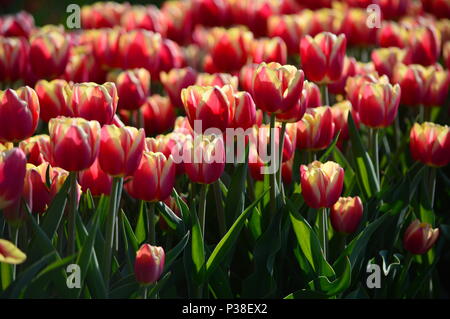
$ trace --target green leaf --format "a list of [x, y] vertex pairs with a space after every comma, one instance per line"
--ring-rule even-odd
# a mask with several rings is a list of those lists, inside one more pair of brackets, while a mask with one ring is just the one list
[[167, 282], [171, 275], [171, 272], [168, 272], [155, 284], [149, 292], [148, 295], [149, 298], [155, 298], [156, 296], [161, 290]]
[[[319, 291], [324, 293], [328, 296], [335, 296], [340, 293], [346, 290], [350, 286], [351, 280], [351, 266], [349, 258], [344, 258], [339, 265], [335, 266], [337, 275], [338, 274], [336, 280], [331, 280], [325, 276], [320, 276], [316, 279], [312, 281], [308, 284], [311, 289], [315, 291]], [[342, 269], [342, 271], [338, 271]]]
[[184, 225], [183, 220], [176, 215], [166, 204], [162, 202], [158, 202], [156, 205], [157, 209], [159, 210], [169, 226], [170, 227], [178, 231], [178, 233], [183, 234], [185, 233], [185, 229]]
[[319, 160], [321, 163], [326, 162], [331, 154], [334, 150], [337, 143], [338, 142], [341, 131], [339, 131], [335, 136], [332, 142], [326, 150], [321, 156]]
[[165, 271], [167, 271], [176, 259], [185, 248], [189, 240], [190, 236], [189, 230], [176, 246], [169, 251], [166, 255], [165, 264], [164, 269], [165, 267]]
[[204, 278], [205, 270], [205, 259], [204, 242], [202, 233], [197, 214], [193, 213], [192, 215], [193, 223], [192, 227], [191, 248], [191, 252], [192, 260], [194, 267], [193, 272], [194, 270], [194, 280], [198, 283], [202, 283]]
[[180, 197], [174, 187], [173, 191], [173, 195], [175, 198], [178, 206], [181, 212], [183, 220], [184, 221], [186, 225], [190, 226], [192, 222], [191, 219], [191, 214], [189, 208], [182, 198]]
[[146, 220], [147, 218], [146, 205], [145, 201], [140, 201], [139, 204], [139, 215], [134, 234], [138, 243], [144, 243], [147, 237], [146, 228]]

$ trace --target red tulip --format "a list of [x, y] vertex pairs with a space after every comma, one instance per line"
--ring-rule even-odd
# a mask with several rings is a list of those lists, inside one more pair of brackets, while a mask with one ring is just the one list
[[350, 58], [346, 56], [344, 58], [344, 64], [342, 73], [340, 78], [338, 81], [328, 84], [328, 89], [330, 93], [335, 94], [344, 94], [346, 82], [349, 77], [356, 75], [358, 67], [357, 68], [357, 63], [356, 59], [352, 57]]
[[27, 168], [24, 187], [24, 194], [32, 193], [30, 207], [32, 213], [37, 214], [43, 214], [46, 210], [51, 201], [50, 188], [46, 182], [47, 176], [47, 172], [51, 180], [53, 174], [51, 168], [48, 163], [43, 163], [38, 166], [35, 166], [31, 164], [27, 164]]
[[437, 240], [439, 236], [439, 229], [437, 228], [433, 229], [431, 225], [427, 223], [422, 223], [420, 220], [416, 219], [409, 225], [404, 234], [403, 241], [403, 245], [406, 250], [413, 254], [425, 254], [430, 250]]
[[52, 78], [63, 74], [69, 57], [69, 52], [70, 44], [67, 35], [62, 32], [55, 31], [51, 31], [38, 33], [30, 39], [30, 65], [33, 72], [38, 78]]
[[342, 191], [344, 179], [344, 170], [337, 163], [329, 161], [325, 163], [322, 163], [318, 161], [314, 161], [308, 165], [301, 165], [300, 171], [302, 194], [305, 201], [309, 206], [316, 209], [325, 207], [328, 208], [332, 207], [338, 200]]
[[188, 43], [191, 38], [192, 40], [193, 20], [193, 16], [190, 2], [182, 1], [167, 1], [162, 4], [161, 11], [165, 17], [167, 28], [167, 37], [179, 43]]
[[359, 109], [358, 111], [361, 122], [367, 126], [374, 128], [386, 127], [392, 124], [393, 121], [397, 114], [399, 104], [401, 95], [401, 90], [398, 84], [393, 85], [389, 84], [387, 79], [384, 75], [377, 83], [370, 83], [366, 82], [361, 88], [360, 94]]
[[112, 27], [119, 24], [122, 16], [126, 10], [129, 10], [129, 4], [121, 4], [111, 1], [106, 2], [97, 2], [91, 5], [86, 5], [81, 8], [81, 20], [83, 28], [90, 29], [96, 29], [101, 28]]
[[112, 185], [112, 177], [106, 173], [101, 169], [97, 160], [92, 164], [89, 168], [78, 173], [78, 180], [83, 192], [87, 192], [88, 188], [91, 193], [94, 196], [109, 195], [111, 191]]
[[329, 146], [334, 136], [335, 128], [331, 108], [327, 106], [315, 107], [317, 108], [307, 109], [303, 119], [296, 123], [297, 127], [297, 148], [303, 150], [319, 150], [324, 149]]
[[122, 65], [121, 61], [120, 52], [120, 41], [121, 37], [124, 32], [121, 28], [116, 28], [112, 29], [97, 30], [98, 34], [94, 41], [93, 46], [94, 54], [100, 65], [105, 65], [111, 67], [118, 67]]
[[172, 128], [174, 124], [176, 115], [174, 108], [169, 99], [169, 98], [158, 95], [153, 95], [147, 99], [141, 108], [142, 115], [144, 120], [144, 127], [147, 134], [148, 135], [160, 134]]
[[195, 84], [199, 86], [217, 86], [222, 87], [226, 85], [231, 85], [233, 89], [237, 91], [238, 89], [238, 78], [228, 73], [215, 73], [211, 74], [207, 73], [199, 73], [196, 80]]
[[37, 166], [43, 163], [47, 162], [51, 162], [50, 136], [46, 135], [42, 134], [43, 135], [36, 135], [24, 140], [20, 142], [19, 147], [26, 155], [27, 159], [27, 162]]
[[117, 108], [118, 98], [117, 90], [115, 84], [111, 82], [107, 82], [101, 85], [91, 82], [81, 83], [74, 84], [71, 92], [68, 97], [68, 105], [75, 117], [81, 117], [90, 120], [96, 120], [102, 125], [111, 123]]
[[424, 76], [425, 90], [423, 98], [423, 104], [426, 106], [444, 106], [445, 102], [448, 95], [450, 83], [450, 74], [448, 70], [444, 70], [438, 65], [436, 66], [430, 66], [425, 69]]
[[163, 15], [156, 6], [152, 5], [143, 6], [141, 5], [134, 5], [129, 9], [125, 11], [121, 18], [121, 24], [126, 30], [145, 29], [151, 31], [157, 32], [164, 36], [165, 36], [167, 27], [165, 19]]
[[287, 63], [287, 49], [286, 45], [283, 40], [279, 37], [272, 38], [264, 38], [253, 41], [252, 54], [253, 62], [258, 64], [264, 62], [268, 63], [271, 62], [275, 62], [279, 63], [283, 65]]
[[353, 77], [349, 77], [346, 82], [345, 90], [346, 94], [346, 98], [351, 102], [353, 108], [357, 111], [359, 110], [360, 98], [360, 92], [363, 85], [367, 82], [372, 83], [376, 83], [378, 80], [378, 76], [375, 74], [364, 74], [362, 75], [357, 75]]
[[49, 120], [58, 116], [72, 116], [74, 115], [72, 111], [67, 104], [68, 95], [71, 90], [68, 83], [64, 80], [60, 79], [56, 79], [51, 81], [41, 80], [38, 81], [35, 86], [35, 90], [39, 98], [40, 106], [40, 117], [43, 121], [48, 122]]
[[[181, 218], [181, 212], [177, 204], [175, 197], [171, 196], [162, 202], [166, 205], [173, 211], [176, 216]], [[168, 231], [170, 228], [165, 219], [166, 218], [161, 218], [158, 220], [160, 229], [165, 230], [163, 231]], [[182, 200], [185, 200], [185, 198], [182, 198]]]
[[342, 22], [343, 26], [342, 28], [347, 38], [349, 44], [352, 45], [366, 46], [374, 44], [376, 41], [377, 33], [378, 29], [368, 26], [367, 22], [370, 18], [369, 14], [366, 9], [358, 8], [350, 8], [346, 13], [344, 18]]
[[251, 93], [256, 104], [256, 106], [264, 111], [271, 113], [278, 113], [287, 112], [296, 105], [300, 98], [302, 91], [304, 79], [304, 75], [302, 70], [299, 70], [295, 67], [290, 65], [283, 65], [274, 62], [267, 64], [265, 63], [261, 63], [255, 72], [252, 87]]
[[199, 24], [209, 26], [223, 25], [227, 24], [230, 18], [230, 14], [228, 4], [226, 0], [191, 0], [192, 6], [192, 11], [194, 15], [194, 21]]
[[335, 126], [335, 134], [340, 131], [339, 140], [349, 139], [348, 124], [348, 119], [349, 111], [352, 115], [352, 117], [356, 125], [359, 126], [359, 116], [357, 112], [352, 109], [352, 104], [347, 100], [342, 101], [336, 104], [331, 107], [331, 112], [333, 117], [333, 121]]
[[373, 50], [371, 56], [372, 60], [374, 64], [375, 68], [379, 75], [385, 75], [391, 80], [393, 80], [393, 73], [395, 66], [399, 63], [404, 63], [408, 60], [407, 56], [407, 52], [406, 50], [394, 47], [387, 48], [381, 48]]
[[398, 24], [395, 22], [383, 22], [382, 26], [378, 33], [378, 44], [382, 47], [392, 47], [405, 48], [407, 45], [410, 32], [408, 27], [404, 25]]
[[169, 197], [171, 195], [175, 181], [175, 164], [171, 155], [167, 158], [162, 153], [144, 152], [139, 165], [137, 169], [132, 176], [129, 181], [125, 184], [125, 188], [132, 197], [149, 202], [162, 201]]
[[330, 213], [330, 218], [333, 229], [339, 232], [349, 234], [354, 233], [357, 229], [359, 225], [363, 215], [363, 205], [361, 199], [357, 196], [353, 197], [340, 197], [338, 201], [332, 206]]
[[150, 93], [150, 73], [146, 69], [140, 68], [141, 69], [136, 69], [121, 71], [123, 72], [110, 73], [107, 80], [115, 82], [117, 89], [117, 93], [119, 97], [118, 106], [120, 109], [131, 110], [136, 110], [140, 108]]
[[252, 90], [253, 80], [254, 74], [259, 65], [257, 64], [247, 64], [241, 68], [241, 70], [239, 74], [239, 83], [243, 90], [248, 92], [252, 95]]
[[36, 93], [32, 88], [25, 86], [16, 90], [10, 89], [3, 91], [0, 90], [0, 141], [18, 142], [33, 135], [37, 127], [39, 116], [40, 107], [38, 97]]
[[164, 88], [168, 95], [172, 104], [178, 108], [182, 108], [183, 104], [181, 98], [181, 90], [187, 87], [195, 84], [197, 76], [197, 72], [189, 66], [185, 68], [178, 69], [174, 68], [168, 72], [161, 72], [160, 76], [160, 80], [164, 87]]
[[330, 83], [339, 80], [342, 74], [344, 63], [344, 59], [346, 47], [346, 39], [344, 35], [337, 36], [328, 32], [324, 32], [317, 35], [313, 38], [308, 35], [301, 39], [300, 50], [300, 54], [302, 62], [302, 67], [307, 78], [312, 81], [319, 83]]
[[[309, 33], [309, 30], [311, 26], [311, 18], [308, 18], [301, 14], [295, 15], [289, 15], [271, 16], [268, 20], [267, 24], [268, 30], [268, 36], [272, 38], [277, 36], [284, 40], [289, 54], [298, 53], [298, 47], [301, 37]], [[301, 11], [306, 12], [307, 10]]]
[[196, 183], [209, 184], [213, 183], [219, 179], [223, 172], [225, 167], [225, 151], [223, 138], [212, 135], [200, 135], [193, 140], [188, 139], [183, 146], [183, 164], [186, 173], [191, 181]]
[[18, 148], [14, 148], [9, 150], [0, 151], [0, 209], [10, 206], [12, 204], [21, 197], [24, 185], [24, 179], [26, 172], [26, 158], [24, 153]]
[[64, 74], [64, 78], [68, 81], [72, 81], [76, 83], [85, 82], [93, 82], [100, 83], [105, 82], [106, 72], [96, 60], [93, 54], [93, 49], [89, 46], [86, 45], [82, 46], [72, 47], [68, 62], [66, 66]]
[[164, 39], [160, 42], [160, 46], [156, 48], [158, 55], [158, 69], [155, 75], [155, 79], [159, 79], [159, 75], [161, 71], [167, 72], [174, 68], [183, 68], [186, 64], [184, 54], [180, 46], [175, 42], [169, 39]]
[[231, 126], [235, 128], [241, 128], [245, 130], [253, 126], [256, 122], [256, 107], [254, 102], [251, 96], [248, 92], [242, 91], [234, 94], [235, 102], [234, 116], [231, 122]]
[[96, 121], [90, 121], [80, 118], [71, 118], [59, 117], [50, 120], [49, 125], [49, 133], [51, 141], [52, 159], [52, 163], [56, 166], [60, 167], [68, 171], [80, 171], [89, 168], [93, 163], [97, 156], [100, 142], [100, 124]]
[[399, 84], [401, 88], [402, 93], [401, 98], [401, 103], [411, 106], [419, 105], [423, 102], [425, 91], [425, 85], [424, 80], [425, 68], [422, 66], [417, 64], [411, 65], [397, 64], [394, 70], [393, 78], [393, 82]]
[[162, 274], [164, 269], [165, 259], [165, 253], [163, 247], [152, 246], [148, 244], [143, 244], [137, 252], [136, 256], [134, 269], [136, 278], [137, 281], [142, 284], [151, 284], [155, 282], [160, 278]]
[[27, 257], [25, 253], [24, 253], [10, 241], [4, 239], [0, 239], [0, 263], [3, 263], [15, 265], [23, 263], [26, 259]]
[[21, 11], [13, 15], [7, 15], [0, 17], [0, 35], [8, 37], [21, 37], [28, 38], [35, 26], [34, 23], [34, 19], [32, 15], [25, 11]]
[[423, 64], [421, 65], [427, 66], [436, 63], [439, 57], [441, 48], [441, 39], [439, 31], [435, 27], [431, 25], [427, 25], [414, 28], [410, 34], [409, 41], [409, 50], [411, 54], [412, 63]]
[[448, 126], [443, 126], [430, 122], [425, 122], [421, 124], [415, 123], [412, 128], [410, 134], [410, 151], [413, 158], [418, 161], [430, 166], [437, 166], [435, 167], [446, 166], [450, 161], [450, 130]]
[[182, 134], [194, 136], [194, 133], [189, 121], [188, 117], [178, 116], [180, 117], [177, 117], [174, 124], [174, 128], [173, 132], [182, 133]]
[[272, 16], [278, 14], [278, 3], [273, 1], [267, 0], [242, 0], [240, 1], [231, 1], [230, 4], [232, 17], [234, 24], [243, 25], [247, 26], [252, 31], [255, 36], [259, 37], [267, 35], [267, 20]]
[[20, 79], [24, 79], [26, 75], [28, 61], [28, 57], [29, 47], [28, 42], [23, 38], [11, 38], [0, 36], [0, 81], [12, 83]]
[[293, 180], [293, 167], [294, 157], [291, 158], [291, 159], [287, 161], [282, 163], [282, 181], [286, 184], [291, 184]]

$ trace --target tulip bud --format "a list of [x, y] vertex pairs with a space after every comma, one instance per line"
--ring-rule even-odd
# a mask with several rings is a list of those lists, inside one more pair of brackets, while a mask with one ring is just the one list
[[357, 66], [357, 62], [355, 58], [350, 58], [346, 56], [344, 58], [344, 64], [342, 73], [340, 78], [338, 81], [328, 84], [328, 89], [330, 93], [337, 94], [344, 94], [346, 82], [349, 77], [354, 76], [357, 72], [358, 67]]
[[302, 67], [308, 80], [309, 80], [319, 83], [330, 83], [339, 80], [342, 74], [344, 63], [344, 59], [346, 47], [346, 40], [345, 35], [341, 35], [337, 36], [328, 32], [324, 32], [317, 35], [313, 38], [308, 35], [302, 38], [300, 46], [300, 54], [302, 63]]
[[398, 63], [403, 63], [407, 58], [407, 51], [399, 48], [392, 47], [388, 48], [381, 48], [373, 50], [371, 56], [372, 60], [374, 64], [375, 68], [379, 75], [386, 75], [389, 79], [393, 80], [393, 71], [395, 67]]
[[315, 107], [317, 108], [307, 109], [302, 119], [297, 124], [297, 148], [301, 150], [318, 150], [325, 149], [331, 142], [334, 136], [335, 128], [331, 108], [327, 106]]
[[217, 86], [222, 87], [226, 85], [231, 85], [234, 90], [238, 90], [238, 78], [228, 73], [215, 73], [211, 74], [205, 73], [199, 73], [196, 80], [195, 84], [199, 86]]
[[189, 122], [189, 119], [185, 116], [181, 116], [177, 117], [174, 124], [174, 128], [173, 132], [180, 133], [193, 136], [194, 134], [193, 130]]
[[156, 32], [162, 35], [166, 35], [166, 25], [164, 17], [157, 7], [153, 5], [144, 6], [140, 5], [133, 5], [130, 9], [125, 11], [121, 18], [121, 25], [127, 30], [144, 29]]
[[0, 36], [0, 82], [6, 82], [12, 83], [20, 79], [24, 79], [26, 75], [28, 59], [29, 46], [27, 41], [23, 38], [12, 38], [4, 37]]
[[254, 102], [251, 96], [248, 92], [243, 92], [241, 91], [234, 94], [235, 101], [235, 105], [234, 116], [232, 120], [231, 126], [235, 128], [241, 128], [245, 130], [248, 128], [253, 126], [256, 122], [256, 107]]
[[56, 166], [60, 167], [68, 171], [80, 171], [89, 168], [93, 163], [98, 153], [100, 141], [100, 124], [96, 121], [90, 121], [80, 118], [71, 118], [59, 117], [50, 120], [49, 125], [49, 132], [51, 143], [52, 159], [52, 163]]
[[34, 90], [27, 86], [15, 90], [11, 89], [4, 91], [0, 91], [0, 141], [18, 142], [33, 135], [37, 127], [40, 109], [38, 96]]
[[36, 135], [20, 142], [19, 147], [25, 154], [27, 158], [27, 162], [37, 166], [45, 162], [51, 162], [50, 136], [43, 134], [41, 135]]
[[445, 102], [448, 95], [450, 83], [450, 74], [448, 70], [444, 70], [440, 67], [430, 66], [425, 69], [424, 76], [425, 89], [423, 99], [423, 104], [430, 107], [435, 106], [443, 106]]
[[403, 245], [406, 250], [413, 254], [424, 254], [428, 252], [438, 239], [439, 235], [439, 229], [437, 228], [433, 229], [431, 225], [427, 223], [423, 223], [416, 219], [409, 225], [404, 234], [403, 241]]
[[298, 45], [302, 36], [308, 31], [300, 24], [302, 20], [306, 22], [305, 27], [307, 24], [306, 19], [301, 19], [299, 15], [276, 15], [269, 17], [267, 24], [268, 32], [268, 36], [272, 38], [277, 36], [284, 40], [288, 50], [288, 53], [291, 54], [297, 53], [298, 49]]
[[191, 9], [192, 4], [190, 2], [180, 1], [167, 1], [162, 4], [161, 11], [164, 15], [167, 28], [167, 37], [179, 43], [189, 43], [192, 38], [193, 25], [192, 8]]
[[361, 199], [357, 196], [355, 197], [340, 197], [338, 201], [332, 206], [330, 213], [330, 217], [331, 223], [335, 231], [348, 234], [354, 233], [357, 229], [363, 215], [363, 205]]
[[298, 101], [293, 108], [290, 109], [286, 112], [280, 113], [276, 115], [277, 120], [281, 122], [296, 122], [302, 119], [306, 110], [309, 108], [313, 108], [317, 107], [321, 104], [321, 100], [320, 91], [317, 85], [312, 82], [305, 80], [303, 86], [301, 98]]
[[290, 65], [283, 65], [273, 62], [268, 64], [264, 63], [261, 63], [255, 72], [253, 80], [251, 93], [256, 104], [256, 106], [264, 111], [271, 113], [279, 113], [286, 112], [295, 107], [302, 93], [304, 78], [303, 70], [299, 70], [295, 67]]
[[394, 47], [403, 48], [407, 46], [410, 31], [408, 29], [405, 25], [402, 25], [395, 22], [388, 22], [384, 21], [382, 26], [378, 33], [378, 42], [380, 46], [386, 48], [390, 47]]
[[24, 196], [26, 199], [26, 194], [31, 194], [31, 200], [29, 204], [30, 209], [32, 213], [37, 214], [43, 214], [46, 210], [52, 199], [49, 186], [47, 186], [47, 172], [50, 179], [53, 177], [52, 167], [47, 163], [43, 163], [37, 166], [31, 164], [27, 164], [26, 168], [26, 172], [24, 188]]
[[161, 82], [170, 99], [171, 103], [178, 108], [182, 108], [183, 104], [181, 100], [181, 90], [189, 86], [194, 85], [197, 77], [197, 72], [189, 66], [185, 68], [177, 69], [173, 69], [168, 72], [161, 72], [160, 77]]
[[69, 57], [69, 50], [70, 46], [68, 36], [62, 32], [54, 31], [53, 30], [48, 32], [41, 32], [34, 36], [30, 40], [30, 63], [33, 73], [40, 78], [52, 78], [57, 76], [63, 74]]
[[350, 112], [354, 121], [357, 126], [359, 126], [359, 116], [357, 112], [353, 110], [350, 102], [346, 100], [336, 104], [331, 107], [331, 112], [333, 117], [333, 121], [335, 126], [335, 134], [340, 131], [339, 140], [345, 140], [349, 138], [348, 125], [348, 116]]
[[12, 264], [15, 265], [23, 263], [26, 260], [27, 256], [17, 247], [12, 243], [4, 239], [0, 239], [0, 263]]
[[437, 166], [435, 167], [446, 166], [450, 161], [450, 128], [447, 126], [443, 126], [430, 122], [425, 122], [421, 124], [415, 123], [412, 128], [410, 134], [410, 151], [413, 158], [418, 161], [430, 166]]
[[1, 26], [0, 31], [0, 35], [8, 37], [21, 37], [28, 38], [31, 33], [35, 27], [34, 19], [32, 15], [25, 11], [21, 11], [17, 13], [12, 15], [5, 15], [0, 18], [0, 24]]
[[376, 83], [378, 80], [378, 76], [374, 74], [366, 74], [362, 75], [358, 75], [351, 77], [347, 79], [345, 87], [346, 97], [351, 103], [353, 108], [358, 112], [360, 100], [360, 94], [361, 88], [365, 82]]
[[140, 162], [144, 148], [145, 133], [143, 129], [138, 130], [134, 127], [128, 127], [128, 126], [120, 128], [114, 125], [104, 125], [101, 130], [101, 135], [100, 148], [98, 158], [99, 165], [103, 171], [112, 176], [121, 176], [119, 177], [129, 176], [133, 174], [137, 168]]
[[136, 278], [137, 281], [142, 284], [151, 284], [157, 281], [163, 273], [165, 260], [165, 253], [163, 247], [152, 246], [148, 244], [143, 244], [137, 252], [134, 269]]
[[441, 51], [441, 38], [440, 33], [435, 27], [431, 25], [415, 27], [410, 34], [409, 41], [409, 46], [408, 50], [412, 53], [411, 54], [412, 63], [420, 64], [426, 66], [431, 65], [436, 63]]
[[239, 74], [239, 83], [243, 90], [244, 90], [252, 94], [252, 90], [253, 80], [254, 74], [259, 65], [257, 64], [248, 64], [244, 66], [243, 66]]
[[268, 63], [271, 62], [275, 62], [279, 63], [283, 65], [287, 63], [287, 49], [286, 45], [283, 40], [279, 37], [272, 38], [264, 38], [254, 41], [252, 50], [252, 54], [253, 62], [258, 64], [264, 62]]
[[282, 181], [287, 184], [291, 184], [293, 180], [293, 167], [294, 157], [291, 158], [291, 159], [287, 161], [282, 163]]
[[109, 195], [111, 191], [112, 185], [112, 177], [103, 171], [98, 164], [97, 158], [89, 168], [78, 173], [78, 180], [83, 192], [85, 192], [89, 189], [92, 195], [94, 196]]
[[342, 191], [344, 179], [344, 170], [337, 163], [330, 161], [323, 163], [315, 161], [307, 165], [301, 165], [300, 171], [302, 194], [305, 201], [309, 206], [316, 209], [321, 208], [329, 208], [338, 201]]
[[68, 117], [73, 116], [72, 110], [68, 108], [67, 103], [68, 94], [70, 90], [69, 84], [64, 80], [60, 79], [56, 79], [51, 81], [41, 80], [37, 82], [35, 86], [35, 90], [39, 98], [40, 106], [40, 117], [43, 121], [48, 122], [52, 118], [59, 116], [66, 116]]
[[118, 98], [117, 90], [115, 84], [111, 82], [107, 82], [102, 85], [91, 82], [85, 83], [78, 83], [74, 85], [68, 97], [68, 106], [75, 116], [84, 118], [88, 120], [93, 120], [98, 121], [101, 125], [110, 124], [112, 121], [117, 108]]
[[230, 16], [229, 7], [226, 0], [194, 0], [190, 2], [192, 6], [192, 11], [194, 15], [194, 21], [198, 24], [208, 26], [225, 25], [229, 20]]
[[81, 20], [83, 28], [88, 29], [96, 29], [101, 28], [112, 27], [120, 22], [120, 18], [130, 7], [128, 3], [122, 4], [110, 1], [105, 2], [97, 2], [91, 5], [86, 5], [81, 8]]
[[134, 69], [108, 74], [108, 80], [115, 82], [117, 89], [117, 93], [120, 98], [118, 101], [118, 106], [120, 109], [133, 110], [139, 109], [147, 97], [150, 93], [150, 73], [145, 69], [142, 68], [138, 69]]
[[144, 124], [145, 130], [148, 135], [160, 134], [172, 128], [174, 124], [176, 115], [175, 110], [168, 97], [157, 95], [152, 95], [146, 99], [145, 103], [142, 105], [141, 109], [142, 115], [144, 119]]
[[401, 97], [401, 103], [406, 105], [413, 106], [420, 105], [423, 101], [425, 91], [424, 74], [426, 69], [422, 66], [417, 64], [409, 65], [405, 65], [400, 63], [395, 66], [393, 77], [393, 82], [399, 84], [402, 92]]
[[231, 86], [227, 85], [221, 88], [217, 86], [212, 87], [208, 86], [204, 87], [195, 85], [182, 90], [181, 95], [185, 110], [188, 116], [191, 127], [195, 128], [194, 121], [201, 120], [203, 132], [209, 128], [217, 128], [223, 132], [229, 125], [232, 118], [235, 100], [234, 102], [233, 90]]
[[138, 167], [129, 181], [125, 184], [125, 188], [132, 197], [149, 202], [162, 201], [169, 197], [171, 195], [175, 181], [175, 164], [171, 155], [166, 158], [163, 153], [144, 152]]
[[160, 72], [164, 71], [167, 72], [174, 68], [180, 68], [185, 67], [186, 63], [183, 52], [180, 46], [175, 42], [171, 40], [167, 39], [163, 39], [156, 48], [158, 55], [158, 68], [155, 75], [155, 79], [159, 79]]
[[98, 31], [99, 33], [95, 39], [93, 45], [94, 55], [101, 65], [105, 65], [111, 67], [117, 67], [121, 66], [121, 60], [119, 48], [119, 44], [121, 36], [124, 32], [122, 28], [117, 28], [113, 29], [109, 29]]
[[223, 138], [212, 135], [199, 135], [193, 140], [188, 139], [183, 146], [183, 164], [187, 175], [192, 182], [206, 184], [211, 184], [218, 180], [224, 171], [225, 165], [225, 150]]
[[26, 158], [24, 153], [18, 148], [13, 148], [13, 149], [0, 152], [0, 210], [12, 204], [21, 197], [24, 184], [24, 179], [26, 172]]
[[392, 85], [388, 82], [387, 77], [383, 76], [378, 83], [364, 83], [360, 90], [359, 108], [358, 112], [360, 117], [360, 121], [367, 126], [374, 128], [386, 127], [392, 124], [393, 121], [397, 114], [399, 104], [401, 95], [401, 90], [399, 84]]

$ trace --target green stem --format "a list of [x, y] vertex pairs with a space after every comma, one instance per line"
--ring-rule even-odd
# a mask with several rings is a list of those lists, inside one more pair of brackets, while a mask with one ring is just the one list
[[401, 295], [403, 291], [403, 287], [409, 270], [412, 263], [413, 258], [412, 254], [408, 252], [408, 253], [405, 258], [404, 262], [404, 266], [399, 276], [399, 278], [397, 282], [396, 293], [396, 297], [400, 298], [404, 297]]
[[428, 122], [431, 121], [431, 116], [432, 108], [430, 107], [424, 107], [424, 122]]
[[[279, 157], [278, 155], [279, 163], [278, 173], [277, 179], [280, 190], [281, 190], [282, 186], [282, 166], [283, 158], [282, 160], [283, 154], [284, 141], [284, 137], [286, 130], [286, 122], [282, 122], [282, 125], [279, 140]], [[285, 200], [283, 194], [285, 192], [281, 192], [282, 194], [283, 203]]]
[[222, 203], [222, 198], [220, 186], [220, 180], [219, 180], [212, 184], [216, 205], [216, 211], [218, 220], [219, 230], [222, 238], [226, 233], [227, 229], [226, 225], [225, 214], [224, 209]]
[[322, 208], [320, 209], [319, 210], [319, 219], [320, 217], [319, 224], [319, 231], [320, 243], [323, 251], [324, 257], [327, 261], [328, 259], [328, 209], [326, 208]]
[[329, 97], [328, 87], [327, 84], [322, 84], [322, 96], [323, 100], [325, 103], [325, 105], [329, 106], [330, 102]]
[[430, 167], [429, 169], [428, 188], [430, 195], [430, 208], [433, 209], [434, 207], [435, 192], [436, 186], [436, 176], [437, 168], [433, 167]]
[[77, 192], [77, 173], [72, 171], [69, 175], [70, 188], [69, 193], [69, 204], [68, 227], [68, 256], [73, 255], [77, 249], [75, 247], [76, 243], [76, 233], [75, 226], [77, 211], [77, 199], [78, 201]]
[[155, 225], [154, 220], [155, 222], [155, 204], [149, 201], [148, 206], [147, 227], [148, 239], [151, 245], [155, 245], [156, 243]]
[[[270, 184], [270, 211], [272, 216], [275, 215], [276, 211], [276, 172], [272, 173], [274, 174], [270, 174], [269, 178]], [[269, 144], [270, 150], [270, 157], [271, 155], [273, 161], [275, 162], [276, 160], [273, 155], [274, 146], [273, 144], [275, 143], [274, 138], [275, 118], [275, 114], [271, 114], [270, 121], [270, 140]], [[272, 165], [276, 165], [276, 163], [271, 163]]]
[[199, 220], [201, 229], [202, 231], [203, 241], [205, 241], [205, 223], [206, 207], [206, 203], [208, 187], [208, 184], [205, 184], [201, 185], [200, 199], [198, 215]]
[[136, 112], [137, 122], [137, 127], [138, 129], [143, 128], [144, 128], [143, 119], [143, 117], [142, 112], [140, 107], [139, 110], [138, 108]]
[[370, 151], [375, 168], [375, 172], [378, 182], [380, 181], [379, 159], [379, 152], [378, 133], [378, 129], [374, 128], [370, 128], [369, 131], [369, 141]]
[[114, 247], [114, 235], [115, 223], [118, 210], [118, 205], [120, 201], [121, 193], [120, 185], [122, 178], [120, 177], [114, 177], [113, 181], [112, 190], [110, 195], [109, 208], [106, 224], [106, 232], [104, 252], [104, 266], [103, 273], [106, 285], [108, 286], [111, 269], [111, 264], [112, 254]]

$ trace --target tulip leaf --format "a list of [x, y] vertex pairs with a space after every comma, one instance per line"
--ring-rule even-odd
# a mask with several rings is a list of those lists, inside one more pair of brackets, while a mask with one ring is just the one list
[[165, 270], [167, 271], [171, 266], [176, 259], [185, 248], [189, 240], [190, 236], [189, 230], [176, 246], [169, 251], [166, 255], [165, 264]]
[[146, 224], [147, 224], [146, 220], [148, 216], [147, 217], [146, 209], [147, 209], [145, 201], [140, 201], [139, 204], [139, 212], [135, 230], [134, 234], [138, 243], [142, 243], [146, 240], [147, 236], [146, 231]]
[[197, 214], [194, 211], [192, 214], [193, 223], [192, 227], [191, 248], [191, 252], [192, 260], [194, 267], [194, 280], [198, 283], [202, 283], [204, 278], [205, 262], [204, 240], [199, 221]]
[[171, 276], [171, 272], [168, 272], [159, 280], [154, 284], [152, 288], [148, 293], [148, 298], [154, 299], [156, 296], [161, 290], [164, 287], [168, 280]]
[[311, 289], [315, 291], [319, 291], [325, 293], [328, 297], [334, 296], [346, 290], [350, 286], [351, 280], [351, 266], [350, 261], [348, 257], [342, 259], [339, 264], [336, 267], [335, 265], [337, 277], [335, 280], [330, 281], [330, 279], [325, 276], [320, 276], [316, 279], [312, 281], [308, 284]]
[[182, 198], [180, 197], [174, 187], [173, 191], [173, 195], [175, 198], [178, 206], [181, 212], [182, 216], [182, 218], [185, 224], [190, 226], [192, 222], [191, 219], [191, 214], [189, 208]]
[[323, 163], [324, 162], [326, 162], [331, 154], [334, 150], [337, 143], [338, 142], [341, 131], [339, 131], [335, 136], [332, 142], [328, 147], [326, 151], [320, 156], [319, 161]]
[[180, 234], [184, 234], [185, 233], [185, 229], [184, 225], [183, 220], [176, 215], [166, 204], [162, 202], [158, 202], [156, 205], [157, 208], [161, 213], [163, 217], [169, 226], [173, 229], [177, 230]]

